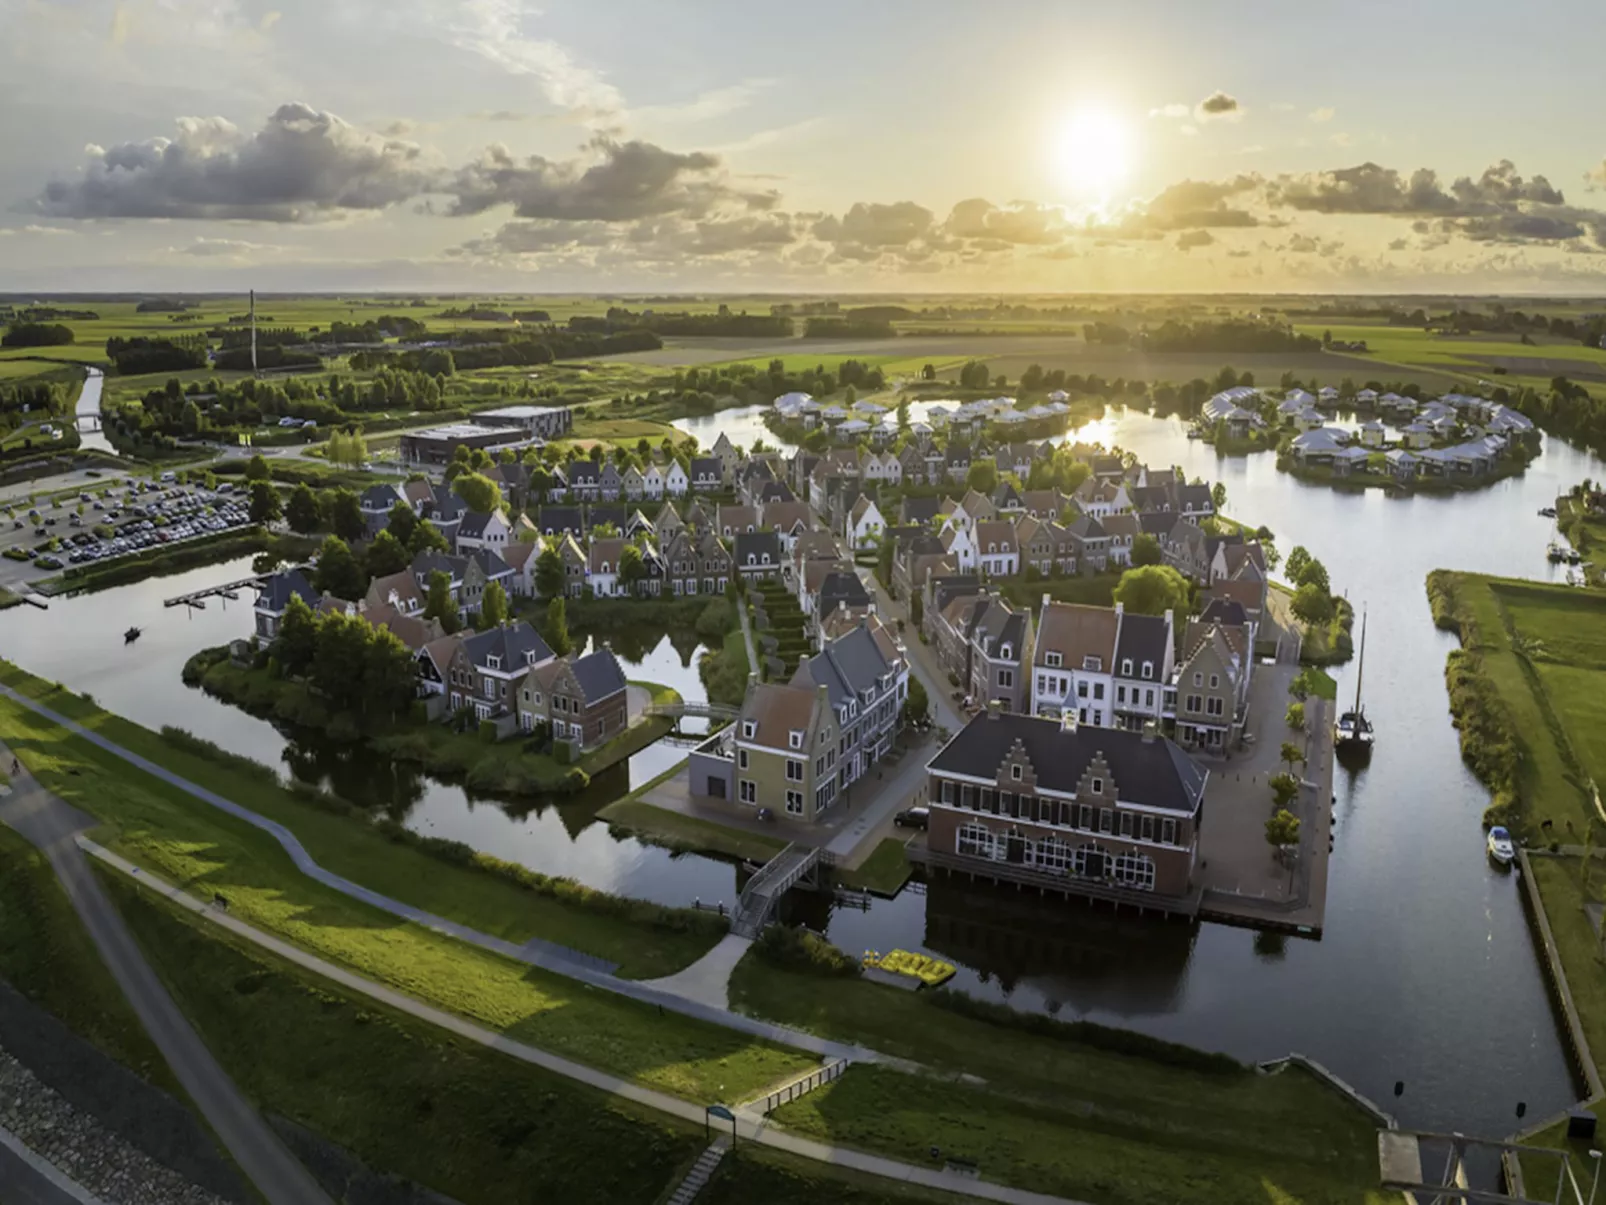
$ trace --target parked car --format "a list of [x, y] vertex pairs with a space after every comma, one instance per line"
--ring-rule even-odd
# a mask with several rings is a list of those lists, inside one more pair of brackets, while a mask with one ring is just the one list
[[894, 821], [895, 827], [925, 830], [929, 827], [929, 809], [923, 805], [902, 810], [895, 815]]

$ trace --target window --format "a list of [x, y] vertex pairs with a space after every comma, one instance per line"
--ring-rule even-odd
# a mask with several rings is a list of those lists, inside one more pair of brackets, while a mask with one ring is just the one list
[[1011, 778], [1015, 781], [1022, 781], [1022, 768], [1019, 764], [1011, 766]]
[[[1126, 704], [1126, 687], [1118, 684], [1116, 700], [1118, 704]], [[1136, 697], [1136, 691], [1134, 691], [1134, 700]]]
[[1104, 683], [1100, 682], [1094, 684], [1094, 692], [1093, 696], [1095, 700], [1103, 700], [1105, 696], [1105, 688]]
[[803, 748], [804, 738], [804, 732], [800, 730], [793, 730], [789, 732], [789, 747], [796, 750]]
[[1128, 854], [1120, 854], [1113, 861], [1113, 876], [1115, 880], [1125, 886], [1141, 890], [1153, 890], [1155, 882], [1155, 867], [1152, 859], [1146, 855]]
[[1219, 689], [1220, 680], [1219, 675], [1214, 673], [1210, 675], [1210, 689], [1214, 690]]
[[1145, 705], [1151, 708], [1154, 704], [1154, 691], [1150, 689], [1145, 691]]
[[801, 815], [804, 809], [804, 800], [802, 792], [789, 790], [786, 793], [786, 809], [789, 814]]
[[998, 685], [1003, 688], [1010, 688], [1013, 684], [1013, 674], [1012, 670], [1004, 669], [998, 670]]
[[1077, 681], [1077, 691], [1078, 697], [1084, 699], [1088, 697], [1088, 683], [1084, 680]]
[[744, 803], [751, 804], [756, 803], [756, 785], [753, 781], [744, 779], [739, 781], [740, 800]]
[[1222, 699], [1218, 697], [1211, 697], [1207, 699], [1207, 714], [1219, 717], [1224, 714], [1224, 704]]
[[1099, 811], [1099, 831], [1107, 834], [1113, 832], [1113, 814], [1112, 809], [1102, 807]]
[[1142, 678], [1145, 680], [1152, 680], [1154, 668], [1152, 661], [1145, 661], [1142, 665]]
[[1154, 833], [1154, 818], [1149, 815], [1143, 815], [1141, 825], [1141, 839], [1145, 841], [1152, 841]]
[[1062, 666], [1062, 655], [1058, 652], [1048, 652], [1045, 657], [1045, 664], [1051, 668], [1058, 668]]
[[1083, 669], [1092, 672], [1102, 672], [1102, 661], [1100, 657], [1088, 655], [1083, 658]]
[[1176, 823], [1174, 819], [1167, 818], [1162, 820], [1161, 833], [1161, 843], [1173, 846], [1176, 842]]
[[1121, 669], [1122, 676], [1130, 677], [1132, 673], [1132, 668], [1133, 664], [1130, 658], [1126, 658], [1122, 660]]
[[788, 759], [786, 765], [786, 774], [788, 781], [802, 781], [804, 777], [804, 764], [800, 761]]
[[1102, 795], [1104, 787], [1103, 778], [1095, 777], [1091, 779], [1090, 788], [1090, 792], [1095, 795]]
[[751, 739], [755, 737], [756, 733], [756, 722], [751, 720], [745, 720], [743, 723], [743, 737], [746, 739]]
[[940, 798], [943, 803], [950, 804], [954, 802], [954, 783], [949, 780], [942, 780]]
[[1201, 708], [1201, 696], [1193, 694], [1189, 694], [1186, 699], [1186, 712], [1197, 714]]
[[998, 842], [989, 828], [976, 823], [970, 823], [960, 827], [956, 835], [956, 852], [963, 855], [992, 859], [998, 858]]
[[1127, 837], [1133, 836], [1134, 818], [1132, 813], [1124, 811], [1120, 813], [1120, 832], [1122, 836]]
[[748, 750], [744, 749], [738, 749], [737, 753], [738, 765], [739, 768], [745, 770], [749, 768]]
[[1000, 653], [1000, 658], [1004, 660], [1012, 660], [1012, 646], [1006, 642], [1001, 648]]
[[1202, 673], [1198, 671], [1195, 671], [1192, 676], [1193, 685], [1197, 687], [1202, 685], [1203, 677]]

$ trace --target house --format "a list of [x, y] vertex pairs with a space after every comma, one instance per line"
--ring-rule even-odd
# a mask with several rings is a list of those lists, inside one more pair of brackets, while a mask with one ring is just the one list
[[900, 480], [906, 480], [911, 484], [929, 484], [929, 475], [927, 469], [926, 450], [916, 443], [912, 441], [897, 455], [900, 467]]
[[1402, 448], [1388, 451], [1384, 455], [1386, 470], [1390, 476], [1399, 483], [1408, 483], [1414, 480], [1417, 475], [1420, 461], [1417, 456]]
[[372, 538], [387, 526], [391, 509], [399, 501], [405, 501], [405, 497], [397, 487], [391, 484], [376, 484], [365, 489], [359, 497], [359, 508], [364, 518], [368, 538]]
[[456, 530], [454, 546], [459, 555], [465, 555], [472, 550], [487, 549], [499, 552], [509, 543], [513, 532], [513, 528], [505, 513], [468, 511], [463, 514]]
[[1224, 625], [1215, 621], [1192, 620], [1186, 630], [1176, 672], [1174, 699], [1176, 740], [1184, 747], [1222, 755], [1236, 745], [1242, 730], [1252, 659], [1252, 642], [1247, 628]]
[[621, 487], [623, 497], [630, 501], [640, 501], [646, 497], [645, 481], [643, 473], [634, 466], [634, 464], [626, 467], [621, 476]]
[[750, 682], [738, 720], [694, 749], [688, 759], [689, 790], [692, 796], [737, 802], [741, 807], [810, 822], [827, 813], [839, 796], [837, 759], [840, 738], [828, 688]]
[[691, 489], [695, 492], [707, 494], [722, 491], [724, 484], [724, 464], [718, 457], [703, 457], [692, 459], [689, 476]]
[[913, 497], [905, 496], [900, 501], [897, 514], [897, 520], [900, 525], [918, 525], [930, 528], [940, 512], [941, 500], [935, 496]]
[[1305, 432], [1295, 437], [1290, 444], [1290, 451], [1298, 462], [1305, 465], [1331, 464], [1335, 453], [1350, 442], [1350, 434], [1341, 428], [1325, 427]]
[[1013, 483], [1008, 481], [1002, 481], [994, 491], [991, 500], [996, 514], [1001, 515], [1017, 513], [1023, 509], [1021, 495], [1019, 491]]
[[1353, 445], [1336, 450], [1332, 457], [1332, 468], [1335, 476], [1348, 476], [1355, 471], [1367, 468], [1371, 454], [1365, 447]]
[[422, 614], [427, 598], [427, 591], [422, 588], [409, 569], [394, 574], [375, 578], [370, 582], [364, 601], [365, 607], [370, 610], [386, 606], [405, 616], [417, 616]]
[[537, 541], [516, 540], [501, 550], [501, 557], [513, 572], [508, 588], [511, 595], [531, 598], [535, 597], [534, 570], [543, 545]]
[[1192, 485], [1179, 483], [1174, 490], [1178, 510], [1183, 516], [1198, 519], [1212, 516], [1215, 510], [1210, 487], [1202, 483]]
[[780, 540], [783, 553], [789, 554], [798, 538], [811, 530], [811, 515], [807, 504], [799, 500], [771, 502], [764, 504], [761, 510], [761, 527], [775, 531]]
[[427, 642], [415, 652], [414, 658], [419, 681], [418, 693], [421, 698], [446, 695], [453, 661], [462, 642], [462, 637], [458, 635], [444, 635]]
[[673, 502], [665, 501], [653, 521], [654, 532], [661, 544], [666, 542], [686, 526]]
[[1053, 575], [1057, 569], [1056, 553], [1057, 535], [1063, 531], [1057, 523], [1025, 515], [1015, 521], [1015, 541], [1019, 554], [1021, 572], [1032, 572], [1045, 577]]
[[492, 583], [498, 584], [506, 594], [512, 595], [513, 570], [497, 552], [486, 549], [472, 549], [459, 559], [462, 563], [460, 574], [461, 586], [458, 592], [459, 609], [466, 615], [477, 615], [482, 608], [484, 593]]
[[[665, 471], [655, 463], [649, 463], [639, 474], [640, 478], [641, 498], [650, 501], [659, 501], [665, 496]], [[627, 477], [627, 493], [629, 483]]]
[[671, 498], [683, 497], [690, 491], [690, 477], [685, 468], [679, 460], [671, 460], [664, 470], [664, 494]]
[[1360, 425], [1359, 439], [1362, 446], [1368, 448], [1380, 448], [1384, 445], [1386, 438], [1386, 431], [1384, 425], [1376, 419], [1372, 419]]
[[863, 583], [850, 566], [828, 566], [811, 598], [812, 608], [805, 608], [813, 613], [817, 648], [829, 638], [826, 632], [826, 620], [837, 624], [845, 617], [856, 623], [874, 612], [874, 603]]
[[715, 527], [721, 537], [729, 541], [739, 534], [757, 532], [760, 527], [760, 518], [758, 508], [750, 505], [722, 505], [716, 507]]
[[947, 558], [947, 549], [935, 535], [923, 534], [910, 539], [901, 540], [895, 545], [891, 573], [892, 592], [897, 598], [911, 599], [921, 590], [930, 574], [940, 566], [946, 565], [952, 570], [957, 570], [957, 566]]
[[740, 450], [733, 444], [726, 433], [721, 432], [711, 449], [711, 456], [719, 460], [721, 467], [721, 481], [726, 482], [734, 481], [742, 462]]
[[517, 698], [519, 729], [528, 734], [544, 723], [549, 726], [553, 739], [568, 742], [573, 749], [591, 749], [613, 738], [629, 727], [627, 682], [621, 666], [610, 648], [606, 646], [596, 652], [575, 658], [555, 659], [530, 668], [519, 683]]
[[1030, 698], [1029, 685], [1033, 624], [1029, 610], [1014, 608], [996, 594], [978, 596], [972, 608], [968, 634], [968, 674], [961, 680], [972, 705], [986, 707], [995, 702], [1005, 711], [1027, 710]]
[[1014, 525], [1008, 520], [996, 519], [977, 523], [974, 529], [977, 563], [983, 574], [990, 578], [1015, 577], [1020, 572], [1020, 560]]
[[601, 497], [601, 466], [596, 462], [585, 459], [575, 459], [567, 464], [568, 493], [570, 498], [579, 502], [595, 502]]
[[737, 534], [734, 539], [734, 565], [742, 580], [750, 584], [757, 581], [777, 579], [781, 575], [783, 560], [779, 538], [774, 531], [752, 531]]
[[573, 534], [566, 533], [557, 539], [556, 546], [564, 573], [564, 594], [568, 597], [579, 597], [583, 595], [589, 576], [589, 557]]
[[619, 580], [620, 559], [629, 542], [625, 538], [593, 538], [587, 551], [588, 560], [586, 584], [595, 596], [604, 598], [627, 595], [629, 591]]
[[970, 530], [966, 527], [948, 526], [940, 534], [939, 539], [943, 546], [946, 554], [951, 557], [957, 569], [963, 572], [973, 572], [978, 568], [977, 547]]
[[1045, 594], [1039, 615], [1032, 662], [1031, 713], [1049, 716], [1074, 715], [1079, 723], [1102, 727], [1114, 723], [1114, 671], [1123, 609], [1119, 604], [1114, 608], [1057, 602]]
[[1211, 559], [1208, 537], [1199, 525], [1185, 518], [1175, 520], [1160, 541], [1164, 562], [1194, 581], [1205, 582], [1209, 579]]
[[321, 599], [319, 593], [313, 589], [301, 568], [291, 568], [260, 580], [256, 585], [257, 595], [254, 605], [255, 627], [256, 635], [265, 642], [274, 640], [278, 635], [284, 612], [292, 596], [299, 596], [311, 607], [316, 607]]
[[836, 764], [837, 798], [890, 752], [902, 722], [902, 713], [908, 690], [909, 665], [903, 649], [890, 631], [873, 615], [847, 633], [825, 643], [818, 653], [802, 661], [790, 683], [795, 688], [825, 690], [839, 736]]
[[1111, 514], [1132, 510], [1132, 503], [1125, 486], [1119, 482], [1089, 477], [1082, 482], [1073, 493], [1073, 499], [1082, 513], [1095, 519], [1101, 519]]
[[456, 534], [462, 519], [469, 511], [467, 504], [453, 492], [444, 490], [435, 494], [429, 508], [429, 518], [449, 547], [455, 547]]
[[1259, 394], [1254, 388], [1239, 386], [1219, 392], [1206, 401], [1201, 410], [1201, 423], [1208, 428], [1221, 424], [1230, 438], [1241, 439], [1265, 425], [1258, 411], [1251, 408], [1259, 405]]
[[1021, 507], [1027, 515], [1040, 520], [1054, 520], [1059, 518], [1069, 506], [1069, 500], [1055, 489], [1029, 489], [1021, 492]]
[[1135, 538], [1142, 533], [1142, 525], [1137, 515], [1130, 513], [1116, 513], [1108, 516], [1099, 522], [1109, 540], [1107, 552], [1109, 564], [1124, 568], [1131, 564], [1131, 550]]
[[1208, 772], [1174, 743], [1154, 733], [1090, 728], [1070, 721], [989, 711], [975, 717], [928, 764], [929, 827], [926, 860], [931, 864], [1002, 880], [1076, 893], [1085, 890], [1105, 899], [1126, 897], [1147, 907], [1196, 913], [1199, 892], [1192, 881]]
[[1074, 565], [1070, 572], [1080, 571], [1085, 574], [1104, 573], [1108, 564], [1108, 552], [1110, 539], [1097, 519], [1087, 514], [1082, 514], [1064, 527]]
[[606, 461], [601, 466], [598, 477], [599, 494], [603, 501], [613, 502], [619, 500], [623, 491], [623, 478], [616, 464], [611, 461]]
[[447, 682], [447, 694], [452, 710], [471, 705], [477, 717], [483, 720], [515, 715], [518, 702], [518, 685], [530, 669], [553, 660], [554, 654], [534, 628], [524, 621], [516, 621], [462, 637], [450, 664]]
[[967, 479], [972, 461], [971, 450], [968, 444], [957, 440], [951, 440], [943, 456], [944, 474], [949, 482], [962, 483]]
[[1159, 617], [1124, 612], [1124, 607], [1120, 615], [1113, 669], [1114, 703], [1111, 726], [1140, 731], [1148, 724], [1162, 725], [1165, 714], [1166, 688], [1171, 682], [1175, 666], [1175, 639], [1173, 615], [1169, 610]]
[[540, 509], [535, 520], [535, 527], [540, 534], [551, 537], [566, 535], [582, 536], [586, 529], [582, 507], [577, 506], [545, 506]]
[[861, 495], [848, 513], [844, 534], [848, 547], [852, 551], [874, 547], [879, 543], [885, 527], [885, 520], [875, 502], [866, 495]]
[[694, 545], [696, 554], [695, 563], [701, 584], [701, 590], [693, 589], [689, 581], [685, 590], [686, 594], [698, 593], [712, 595], [723, 592], [731, 576], [732, 565], [730, 549], [712, 531], [697, 534]]

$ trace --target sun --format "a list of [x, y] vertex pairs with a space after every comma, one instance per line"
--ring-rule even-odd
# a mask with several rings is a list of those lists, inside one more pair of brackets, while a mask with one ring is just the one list
[[1073, 114], [1062, 127], [1057, 144], [1057, 166], [1064, 183], [1078, 195], [1101, 202], [1107, 201], [1114, 189], [1124, 183], [1131, 169], [1134, 153], [1133, 136], [1128, 126], [1112, 113], [1099, 109], [1089, 109]]

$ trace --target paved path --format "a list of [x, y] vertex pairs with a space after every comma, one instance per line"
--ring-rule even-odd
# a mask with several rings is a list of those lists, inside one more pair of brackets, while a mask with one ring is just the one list
[[738, 598], [736, 605], [747, 654], [750, 672], [755, 672], [759, 670], [760, 664], [755, 644], [746, 598], [743, 596]]
[[0, 1130], [0, 1191], [0, 1205], [103, 1205], [101, 1200], [74, 1182], [52, 1164], [37, 1155], [6, 1130]]
[[[207, 905], [83, 837], [77, 843], [89, 853], [184, 908], [276, 955], [382, 1004], [449, 1031], [468, 1040], [638, 1104], [695, 1123], [704, 1122], [704, 1106], [662, 1093], [523, 1043], [361, 977], [261, 931]], [[805, 1157], [912, 1184], [1015, 1205], [1082, 1205], [1077, 1202], [982, 1181], [972, 1180], [841, 1147], [811, 1141], [775, 1129], [748, 1110], [738, 1111], [738, 1139], [753, 1141]]]
[[[29, 774], [22, 774], [0, 806], [0, 819], [44, 852], [78, 916], [131, 1006], [203, 1118], [210, 1124], [241, 1169], [271, 1205], [312, 1205], [329, 1201], [310, 1174], [292, 1156], [223, 1071], [149, 965], [75, 843], [76, 836], [96, 822], [43, 789]], [[0, 745], [0, 759], [9, 760], [11, 754]]]
[[649, 981], [654, 988], [719, 1009], [729, 1009], [728, 986], [730, 975], [752, 944], [752, 939], [731, 934], [725, 937], [701, 959], [676, 974]]

